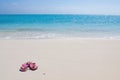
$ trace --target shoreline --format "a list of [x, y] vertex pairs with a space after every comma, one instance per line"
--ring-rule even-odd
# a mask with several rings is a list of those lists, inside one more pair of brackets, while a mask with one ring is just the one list
[[113, 37], [109, 38], [83, 38], [79, 37], [81, 38], [0, 38], [0, 40], [120, 40], [120, 38], [111, 38]]

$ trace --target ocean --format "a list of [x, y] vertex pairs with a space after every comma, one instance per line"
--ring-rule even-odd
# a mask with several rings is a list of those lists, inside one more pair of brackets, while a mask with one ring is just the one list
[[66, 14], [1, 14], [0, 17], [0, 39], [50, 39], [67, 38], [84, 38], [105, 39], [120, 39], [120, 16], [110, 15], [84, 15]]

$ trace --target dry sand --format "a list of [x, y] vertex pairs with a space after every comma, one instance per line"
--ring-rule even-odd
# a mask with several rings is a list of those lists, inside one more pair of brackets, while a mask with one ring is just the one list
[[[70, 39], [72, 40], [64, 39], [44, 39], [42, 40], [0, 40], [0, 65], [1, 63], [0, 70], [0, 80], [120, 80], [120, 40], [94, 40], [74, 39]], [[39, 67], [39, 69], [35, 71], [31, 71], [29, 70], [25, 72], [20, 72], [19, 69], [22, 63], [26, 62], [27, 61], [31, 61], [36, 62]]]

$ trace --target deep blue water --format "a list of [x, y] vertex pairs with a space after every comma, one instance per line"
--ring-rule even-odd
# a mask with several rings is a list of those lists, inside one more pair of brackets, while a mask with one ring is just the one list
[[21, 15], [15, 15], [11, 14], [13, 15], [0, 15], [0, 38], [3, 39], [31, 39], [56, 38], [109, 38], [107, 39], [115, 38], [120, 39], [120, 16], [110, 15], [68, 15], [66, 14], [67, 15], [60, 14], [62, 15], [56, 14], [39, 14], [34, 15], [36, 14], [27, 15], [29, 14]]

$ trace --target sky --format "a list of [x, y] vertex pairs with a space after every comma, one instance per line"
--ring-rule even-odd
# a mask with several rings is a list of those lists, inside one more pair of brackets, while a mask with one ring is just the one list
[[116, 15], [120, 15], [120, 0], [0, 0], [0, 14], [103, 14], [110, 15], [108, 14]]

